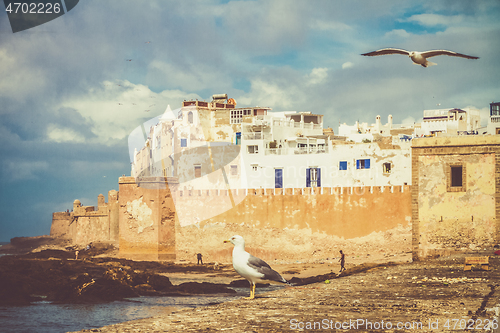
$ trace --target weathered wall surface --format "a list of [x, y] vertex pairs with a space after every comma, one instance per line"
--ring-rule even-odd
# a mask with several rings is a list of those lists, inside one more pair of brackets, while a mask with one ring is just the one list
[[72, 235], [70, 229], [70, 225], [72, 218], [70, 212], [54, 212], [52, 216], [52, 223], [51, 225], [50, 236], [55, 237], [62, 239], [72, 239]]
[[[500, 143], [497, 137], [458, 137], [454, 138], [441, 138], [417, 139], [412, 148], [413, 190], [412, 198], [413, 254], [414, 259], [465, 251], [479, 248], [490, 247], [498, 242], [500, 226], [499, 220], [500, 182]], [[464, 170], [463, 188], [459, 190], [450, 188], [450, 175], [451, 165], [461, 165]]]
[[72, 212], [57, 212], [53, 214], [50, 236], [71, 240], [73, 244], [84, 245], [94, 242], [114, 242], [118, 240], [118, 192], [114, 190], [108, 191], [108, 203], [105, 202], [105, 198], [101, 193], [98, 197], [98, 204], [97, 209], [93, 206], [82, 206], [79, 200], [75, 200]]
[[[243, 224], [253, 228], [266, 229], [272, 228], [283, 229], [303, 229], [312, 232], [318, 232], [345, 238], [351, 238], [365, 236], [373, 232], [384, 231], [400, 225], [408, 225], [411, 219], [411, 197], [410, 186], [396, 186], [392, 187], [314, 188], [280, 189], [234, 190], [230, 191], [173, 191], [177, 210], [190, 211], [192, 216], [188, 221], [180, 221], [180, 226], [187, 226], [194, 222], [209, 223]], [[207, 211], [214, 210], [224, 211], [226, 207], [226, 212], [204, 221], [196, 220], [198, 210], [209, 216]], [[229, 209], [228, 204], [231, 196], [235, 202], [242, 202]]]
[[175, 260], [175, 210], [169, 187], [166, 184], [164, 177], [147, 177], [137, 184], [134, 177], [119, 177], [119, 252], [121, 256], [132, 259], [145, 260]]

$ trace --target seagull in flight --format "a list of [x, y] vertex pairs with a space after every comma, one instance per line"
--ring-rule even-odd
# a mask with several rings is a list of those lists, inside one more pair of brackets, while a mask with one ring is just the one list
[[479, 59], [479, 57], [471, 56], [447, 50], [432, 50], [423, 52], [413, 51], [409, 51], [401, 49], [391, 48], [385, 48], [379, 50], [363, 54], [363, 56], [375, 56], [393, 54], [399, 54], [406, 55], [410, 57], [414, 64], [424, 66], [422, 67], [427, 67], [438, 64], [431, 62], [427, 61], [427, 58], [443, 55], [458, 57], [469, 59]]

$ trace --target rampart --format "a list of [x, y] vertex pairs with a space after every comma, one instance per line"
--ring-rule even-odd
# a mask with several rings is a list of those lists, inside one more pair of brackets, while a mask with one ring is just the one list
[[73, 204], [73, 208], [71, 212], [55, 212], [53, 215], [50, 236], [71, 240], [75, 244], [83, 245], [92, 242], [116, 242], [118, 239], [118, 192], [114, 190], [108, 191], [108, 202], [106, 203], [103, 194], [98, 195], [98, 206], [82, 206], [80, 200], [75, 200]]
[[[368, 235], [373, 232], [385, 231], [400, 225], [408, 225], [411, 220], [411, 195], [410, 186], [390, 186], [322, 188], [253, 189], [235, 190], [176, 190], [172, 192], [181, 227], [199, 222], [204, 223], [238, 223], [257, 228], [300, 229], [307, 229], [313, 232], [320, 232], [348, 239]], [[241, 202], [233, 207], [227, 207], [229, 202]], [[199, 216], [214, 216], [203, 221]]]
[[312, 188], [214, 190], [180, 190], [176, 178], [148, 177], [137, 180], [133, 177], [119, 177], [119, 192], [114, 191], [109, 203], [104, 203], [104, 197], [99, 195], [97, 211], [91, 206], [82, 206], [76, 199], [72, 213], [54, 213], [51, 234], [72, 239], [74, 243], [83, 244], [95, 241], [119, 241], [119, 256], [131, 259], [142, 260], [176, 260], [176, 239], [181, 233], [178, 228], [196, 225], [226, 225], [231, 224], [264, 230], [278, 230], [291, 229], [323, 234], [348, 239], [366, 236], [374, 232], [383, 232], [399, 226], [408, 226], [411, 220], [411, 186]]
[[119, 191], [120, 195], [119, 206], [119, 250], [120, 256], [137, 260], [175, 260], [175, 218], [176, 214], [169, 186], [175, 186], [177, 180], [173, 178], [159, 177], [146, 177], [136, 181], [135, 177], [119, 177]]

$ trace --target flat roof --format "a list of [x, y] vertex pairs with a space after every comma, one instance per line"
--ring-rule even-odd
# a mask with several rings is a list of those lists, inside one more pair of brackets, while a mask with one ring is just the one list
[[439, 147], [460, 146], [483, 145], [496, 145], [500, 146], [500, 135], [464, 135], [462, 136], [440, 137], [414, 138], [412, 141], [412, 148], [416, 148], [423, 147], [427, 148], [430, 147]]

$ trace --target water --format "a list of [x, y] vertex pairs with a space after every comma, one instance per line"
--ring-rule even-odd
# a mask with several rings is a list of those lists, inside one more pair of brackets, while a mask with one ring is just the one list
[[[249, 288], [233, 288], [238, 292], [229, 296], [201, 296], [179, 297], [147, 297], [131, 298], [124, 301], [118, 301], [102, 304], [68, 304], [62, 305], [41, 301], [28, 306], [0, 307], [0, 332], [5, 333], [23, 332], [30, 333], [55, 333], [97, 328], [127, 321], [151, 317], [169, 313], [177, 308], [194, 308], [227, 301], [248, 296]], [[258, 293], [263, 293], [283, 288], [282, 286], [273, 285], [259, 288]]]
[[234, 296], [228, 297], [206, 296], [204, 297], [148, 297], [132, 298], [125, 301], [116, 301], [111, 303], [90, 305], [91, 304], [75, 304], [67, 305], [51, 304], [47, 302], [38, 302], [28, 306], [0, 307], [0, 332], [53, 333], [64, 332], [95, 328], [131, 320], [146, 318], [169, 313], [176, 308], [191, 308], [232, 300]]
[[[11, 242], [0, 242], [0, 248], [4, 245], [6, 245], [10, 243]], [[7, 255], [5, 254], [1, 254], [0, 252], [0, 257], [4, 255]]]

